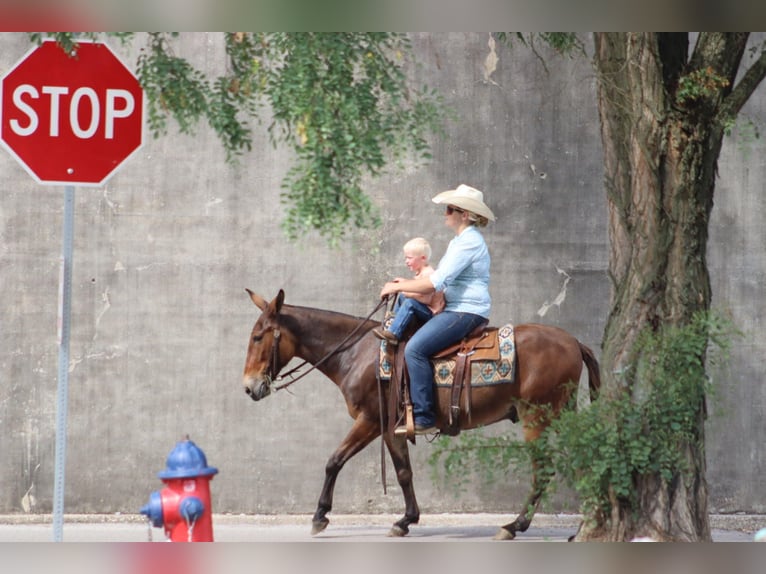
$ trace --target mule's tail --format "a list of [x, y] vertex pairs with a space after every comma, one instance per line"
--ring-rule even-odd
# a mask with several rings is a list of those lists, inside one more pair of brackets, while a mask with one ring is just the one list
[[592, 350], [587, 346], [578, 341], [583, 360], [588, 370], [589, 382], [589, 392], [591, 401], [594, 401], [597, 397], [601, 384], [599, 364], [595, 357]]

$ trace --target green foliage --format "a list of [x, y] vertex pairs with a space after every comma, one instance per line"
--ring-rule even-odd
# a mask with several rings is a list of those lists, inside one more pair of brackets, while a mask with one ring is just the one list
[[[155, 138], [165, 134], [171, 117], [182, 133], [191, 134], [202, 120], [208, 123], [221, 140], [228, 161], [233, 162], [252, 147], [251, 121], [259, 119], [262, 105], [269, 104], [271, 142], [289, 146], [294, 152], [294, 163], [282, 183], [282, 200], [288, 210], [283, 226], [291, 240], [313, 229], [335, 244], [351, 227], [379, 226], [380, 220], [375, 207], [363, 189], [364, 178], [379, 176], [390, 162], [399, 162], [409, 157], [418, 163], [430, 159], [429, 134], [439, 132], [448, 112], [437, 93], [427, 88], [414, 90], [406, 72], [411, 47], [405, 34], [384, 33], [225, 33], [225, 43], [228, 60], [225, 74], [212, 78], [172, 51], [179, 33], [149, 33], [138, 57], [136, 73], [147, 95], [148, 124]], [[57, 33], [53, 37], [66, 49], [72, 50], [78, 37], [95, 38], [96, 34]], [[126, 42], [134, 38], [132, 33], [108, 34]], [[31, 40], [41, 42], [42, 34], [32, 34]]]
[[[74, 34], [66, 32], [58, 32], [47, 34], [43, 34], [38, 32], [29, 33], [30, 40], [34, 43], [39, 44], [47, 38], [51, 38], [57, 42], [65, 52], [71, 54], [75, 51], [77, 44], [77, 40]], [[79, 37], [87, 39], [94, 39], [94, 34], [84, 34]]]
[[585, 48], [583, 42], [576, 33], [570, 32], [548, 32], [530, 33], [526, 34], [519, 32], [512, 33], [504, 32], [497, 32], [493, 34], [502, 42], [512, 47], [514, 40], [515, 40], [534, 50], [536, 40], [540, 40], [559, 55], [572, 57], [585, 54]]
[[478, 472], [485, 483], [490, 484], [504, 480], [510, 468], [531, 468], [531, 452], [527, 445], [508, 436], [487, 436], [479, 429], [475, 431], [462, 432], [456, 439], [435, 441], [429, 458], [432, 479], [437, 481], [442, 475], [448, 480], [450, 487], [455, 489], [456, 494], [465, 490], [472, 482], [474, 478], [466, 469], [472, 469]]
[[718, 95], [722, 89], [729, 86], [729, 80], [720, 76], [715, 73], [711, 66], [708, 67], [695, 70], [683, 76], [679, 80], [678, 87], [676, 91], [676, 100], [679, 105], [686, 105], [704, 99], [712, 98]]
[[726, 137], [733, 137], [736, 129], [736, 136], [737, 148], [742, 155], [744, 160], [748, 160], [756, 142], [760, 137], [760, 129], [758, 121], [740, 114], [734, 118], [727, 120], [724, 127]]
[[629, 391], [612, 400], [600, 399], [577, 413], [573, 403], [556, 418], [535, 443], [523, 444], [506, 437], [487, 437], [479, 433], [465, 433], [453, 441], [441, 441], [429, 459], [434, 475], [459, 476], [464, 468], [475, 468], [488, 481], [494, 481], [511, 472], [511, 466], [530, 471], [530, 461], [536, 460], [542, 472], [550, 476], [555, 474], [560, 482], [572, 488], [579, 496], [583, 515], [590, 517], [607, 515], [615, 498], [633, 508], [637, 507], [635, 483], [638, 476], [658, 476], [667, 482], [686, 470], [685, 445], [699, 445], [698, 417], [704, 410], [706, 394], [712, 389], [705, 369], [727, 357], [731, 339], [735, 332], [729, 321], [717, 315], [700, 313], [685, 327], [668, 327], [657, 333], [645, 333], [636, 349], [636, 361], [624, 374]]
[[198, 120], [208, 109], [208, 101], [212, 92], [203, 73], [196, 69], [185, 59], [174, 56], [170, 47], [170, 40], [177, 34], [150, 33], [147, 47], [142, 48], [137, 63], [137, 76], [145, 91], [148, 103], [148, 122], [155, 138], [167, 132], [167, 118], [169, 113], [175, 119], [181, 132], [187, 134], [192, 133]]
[[285, 229], [290, 237], [296, 237], [304, 229], [313, 228], [337, 241], [349, 222], [358, 227], [377, 226], [379, 222], [376, 210], [361, 188], [364, 175], [378, 176], [389, 160], [401, 160], [406, 152], [412, 151], [422, 160], [430, 158], [427, 134], [440, 126], [444, 111], [436, 94], [425, 89], [417, 93], [410, 89], [402, 65], [410, 46], [405, 36], [385, 33], [294, 33], [262, 35], [269, 48], [262, 61], [266, 91], [276, 122], [269, 128], [273, 138], [292, 147], [297, 160], [283, 183], [283, 199], [288, 207]]
[[524, 34], [520, 32], [511, 33], [507, 32], [494, 32], [493, 35], [501, 42], [512, 48], [515, 42], [518, 42], [529, 49], [538, 59], [544, 69], [548, 74], [547, 58], [539, 53], [537, 47], [540, 40], [544, 45], [551, 49], [559, 56], [566, 56], [572, 58], [585, 55], [585, 45], [576, 33], [564, 32], [537, 32]]

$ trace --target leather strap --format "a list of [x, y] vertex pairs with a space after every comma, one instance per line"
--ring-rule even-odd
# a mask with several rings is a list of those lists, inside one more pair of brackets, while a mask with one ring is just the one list
[[466, 372], [470, 372], [469, 354], [458, 353], [456, 357], [455, 367], [453, 375], [453, 379], [449, 415], [449, 423], [450, 427], [458, 427], [459, 423], [459, 413], [460, 409], [459, 405]]
[[[379, 418], [381, 434], [385, 433], [386, 406], [384, 396], [383, 387], [383, 383], [381, 379], [379, 369], [376, 369], [376, 378], [379, 401]], [[381, 464], [381, 477], [384, 495], [387, 494], [386, 477], [385, 450], [385, 441], [381, 440], [380, 458]], [[391, 389], [391, 385], [389, 383], [389, 389]]]
[[465, 407], [469, 424], [471, 421], [471, 388], [472, 370], [471, 366], [472, 360], [473, 360], [469, 354], [469, 359], [467, 363], [467, 367], [463, 376], [463, 382], [462, 384], [465, 388]]

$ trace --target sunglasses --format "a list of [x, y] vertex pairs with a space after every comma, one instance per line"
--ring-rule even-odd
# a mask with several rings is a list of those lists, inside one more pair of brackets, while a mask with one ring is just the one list
[[448, 205], [446, 208], [446, 215], [451, 215], [455, 212], [460, 213], [464, 213], [464, 210], [453, 206]]

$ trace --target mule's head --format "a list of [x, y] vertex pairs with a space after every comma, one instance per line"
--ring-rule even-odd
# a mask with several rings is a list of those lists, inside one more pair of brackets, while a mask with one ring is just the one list
[[280, 312], [284, 299], [284, 293], [281, 289], [278, 294], [271, 302], [267, 302], [260, 296], [246, 289], [252, 301], [263, 312], [253, 326], [248, 347], [243, 377], [244, 390], [253, 400], [257, 401], [271, 394], [274, 381], [280, 370], [292, 357], [288, 348], [293, 345], [287, 340], [286, 333], [280, 327]]

